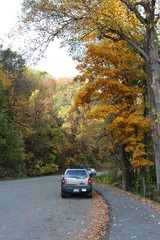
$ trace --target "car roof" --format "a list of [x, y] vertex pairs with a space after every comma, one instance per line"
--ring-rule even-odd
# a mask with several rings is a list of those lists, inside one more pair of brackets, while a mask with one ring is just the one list
[[76, 166], [72, 166], [74, 167], [68, 167], [68, 169], [85, 169], [87, 168]]
[[65, 173], [69, 171], [76, 171], [74, 172], [78, 171], [76, 172], [80, 171], [84, 171], [88, 173], [87, 169], [85, 168], [67, 168], [65, 172]]

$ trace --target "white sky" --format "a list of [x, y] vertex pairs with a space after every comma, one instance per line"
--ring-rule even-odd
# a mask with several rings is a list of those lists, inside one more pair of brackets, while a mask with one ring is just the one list
[[[74, 62], [70, 56], [69, 55], [66, 48], [59, 48], [59, 40], [56, 40], [52, 43], [51, 43], [46, 53], [47, 57], [41, 60], [36, 67], [36, 69], [44, 71], [46, 71], [56, 78], [63, 77], [73, 77], [78, 73], [74, 66], [76, 66]], [[0, 38], [4, 40], [5, 43], [7, 40], [7, 35], [16, 22], [16, 17], [18, 13], [21, 9], [21, 4], [24, 0], [0, 0]]]

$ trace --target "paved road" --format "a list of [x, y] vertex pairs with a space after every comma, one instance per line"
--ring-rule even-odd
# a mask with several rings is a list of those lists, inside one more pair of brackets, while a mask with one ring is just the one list
[[66, 199], [61, 199], [60, 194], [60, 176], [48, 176], [46, 177], [34, 178], [19, 180], [0, 182], [0, 240], [71, 240], [76, 239], [70, 234], [76, 230], [81, 231], [84, 226], [88, 223], [89, 219], [88, 213], [90, 212], [92, 199], [81, 197], [70, 197]]
[[104, 198], [108, 201], [111, 206], [112, 210], [112, 225], [110, 229], [109, 240], [128, 240], [132, 239], [137, 240], [160, 240], [160, 214], [154, 211], [152, 208], [131, 196], [118, 190], [114, 190], [110, 187], [106, 187], [101, 185], [95, 184], [94, 189], [101, 193]]

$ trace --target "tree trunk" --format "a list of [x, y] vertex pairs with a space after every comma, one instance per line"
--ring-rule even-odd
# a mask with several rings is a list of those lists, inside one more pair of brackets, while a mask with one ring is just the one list
[[148, 61], [146, 61], [146, 66], [147, 82], [148, 94], [149, 102], [149, 106], [151, 118], [152, 131], [154, 147], [155, 157], [156, 174], [157, 186], [157, 191], [160, 187], [160, 66], [158, 50], [156, 29], [155, 31], [154, 27], [151, 28], [147, 28], [146, 33], [146, 40], [147, 38], [146, 45], [146, 50], [148, 57]]
[[129, 164], [128, 160], [126, 156], [125, 149], [124, 145], [121, 145], [121, 162], [122, 178], [122, 189], [126, 191], [129, 190], [130, 186], [129, 171]]
[[145, 167], [143, 167], [142, 172], [142, 177], [143, 191], [143, 196], [145, 199], [146, 193], [146, 171]]

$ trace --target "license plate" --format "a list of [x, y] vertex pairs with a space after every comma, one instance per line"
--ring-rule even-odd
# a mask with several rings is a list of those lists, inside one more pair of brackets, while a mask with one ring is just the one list
[[86, 189], [82, 189], [82, 192], [86, 192]]
[[79, 192], [79, 189], [74, 189], [73, 191], [75, 192]]

